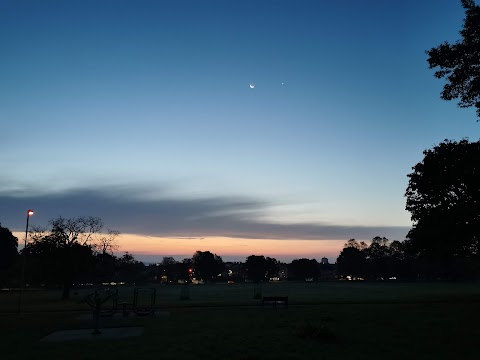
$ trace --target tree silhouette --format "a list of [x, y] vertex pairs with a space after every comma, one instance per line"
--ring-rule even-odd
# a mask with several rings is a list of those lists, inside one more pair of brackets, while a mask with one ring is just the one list
[[108, 229], [106, 234], [102, 236], [98, 237], [99, 238], [95, 241], [94, 246], [97, 252], [105, 254], [110, 253], [108, 254], [113, 254], [113, 251], [118, 250], [119, 247], [117, 243], [117, 238], [120, 234], [120, 232], [114, 230]]
[[410, 244], [409, 245], [409, 241], [401, 241], [395, 240], [390, 243], [389, 250], [389, 254], [390, 256], [388, 264], [389, 270], [392, 275], [398, 278], [405, 279], [414, 279], [416, 275], [413, 268], [414, 264], [414, 258], [409, 254], [411, 253], [408, 248]]
[[408, 245], [410, 245], [409, 241], [399, 241], [397, 240], [390, 242], [387, 238], [378, 236], [373, 238], [369, 246], [363, 242], [358, 243], [353, 238], [346, 243], [337, 260], [337, 274], [343, 277], [361, 278], [371, 280], [386, 280], [392, 278], [411, 279], [416, 277], [412, 270], [413, 264], [413, 257], [409, 255]]
[[143, 282], [147, 276], [144, 264], [142, 262], [138, 261], [130, 254], [127, 252], [115, 262], [115, 267], [119, 282], [120, 281], [128, 283], [132, 283]]
[[1, 287], [5, 286], [10, 276], [10, 270], [12, 269], [18, 258], [18, 253], [17, 249], [18, 245], [18, 240], [12, 233], [8, 228], [4, 227], [3, 228], [0, 223], [0, 285]]
[[222, 272], [225, 266], [221, 257], [208, 251], [203, 252], [197, 250], [193, 256], [192, 260], [196, 273], [205, 281], [212, 281], [217, 274]]
[[91, 282], [96, 283], [101, 282], [99, 283], [110, 282], [116, 278], [115, 273], [116, 275], [116, 263], [119, 259], [111, 253], [101, 251], [95, 255], [95, 262], [93, 278]]
[[364, 278], [367, 273], [367, 261], [365, 251], [367, 249], [367, 245], [363, 242], [359, 243], [354, 239], [350, 239], [344, 246], [337, 260], [337, 273], [341, 276], [345, 277], [347, 276]]
[[390, 244], [388, 239], [384, 237], [377, 236], [373, 238], [371, 243], [368, 248], [364, 250], [368, 264], [368, 268], [367, 273], [368, 277], [372, 279], [385, 279], [392, 275], [390, 272]]
[[44, 237], [36, 240], [32, 243], [27, 245], [26, 249], [22, 250], [27, 252], [27, 278], [29, 282], [48, 286], [53, 285], [61, 285], [63, 288], [62, 299], [68, 299], [71, 286], [74, 281], [84, 282], [94, 268], [94, 258], [92, 250], [89, 246], [81, 245], [77, 243], [73, 243], [67, 246], [54, 235], [48, 235]]
[[246, 274], [248, 279], [256, 282], [264, 281], [267, 273], [267, 262], [264, 256], [250, 255], [246, 259], [244, 266]]
[[188, 258], [186, 258], [179, 262], [178, 263], [179, 278], [185, 281], [190, 281], [191, 279], [191, 275], [192, 275], [191, 271], [194, 267], [192, 259]]
[[457, 142], [446, 140], [433, 148], [424, 152], [424, 159], [413, 167], [413, 172], [408, 175], [409, 183], [406, 193], [407, 200], [406, 209], [410, 212], [414, 225], [408, 235], [410, 248], [421, 257], [427, 257], [443, 264], [445, 270], [454, 259], [478, 258], [480, 254], [480, 164], [478, 160], [480, 156], [480, 143], [463, 140]]
[[480, 6], [476, 5], [474, 0], [461, 0], [462, 5], [465, 10], [466, 16], [464, 20], [463, 28], [460, 32], [463, 41], [458, 41], [454, 44], [444, 43], [427, 51], [428, 57], [429, 69], [440, 68], [434, 74], [436, 78], [446, 78], [447, 82], [444, 87], [440, 97], [445, 100], [459, 99], [458, 107], [465, 108], [474, 106], [477, 110], [477, 117], [480, 117], [480, 73], [479, 69], [480, 65]]
[[[70, 289], [74, 281], [79, 279], [93, 269], [94, 265], [93, 250], [102, 238], [103, 221], [97, 217], [86, 217], [70, 218], [58, 217], [50, 221], [51, 231], [39, 231], [34, 228], [33, 243], [28, 245], [27, 249], [30, 258], [37, 262], [34, 272], [42, 268], [37, 274], [33, 273], [31, 276], [35, 277], [42, 274], [50, 281], [61, 281], [63, 288], [62, 299], [68, 299], [70, 294]], [[119, 232], [109, 232], [108, 236], [112, 235], [117, 236]], [[34, 262], [29, 265], [30, 270], [35, 263]], [[56, 275], [52, 274], [52, 270]]]
[[279, 272], [280, 266], [280, 262], [274, 258], [266, 257], [266, 274], [267, 278], [277, 277]]
[[319, 267], [318, 262], [314, 259], [309, 259], [303, 258], [301, 259], [297, 259], [293, 260], [291, 264], [289, 264], [289, 272], [291, 271], [293, 273], [293, 277], [297, 280], [306, 280], [307, 278], [311, 278], [316, 279], [319, 274]]
[[161, 264], [162, 275], [164, 275], [167, 277], [167, 281], [170, 282], [177, 280], [180, 274], [179, 269], [179, 267], [177, 263], [173, 257], [163, 257]]

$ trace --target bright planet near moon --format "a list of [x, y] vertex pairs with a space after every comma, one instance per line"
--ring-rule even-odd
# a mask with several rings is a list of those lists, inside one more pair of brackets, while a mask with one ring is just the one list
[[250, 84], [249, 86], [252, 90], [255, 86], [254, 84]]

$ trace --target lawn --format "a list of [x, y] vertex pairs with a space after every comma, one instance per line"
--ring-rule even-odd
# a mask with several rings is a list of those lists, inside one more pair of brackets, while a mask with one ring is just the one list
[[[29, 291], [25, 293], [23, 311], [20, 316], [15, 313], [17, 294], [13, 292], [0, 292], [0, 338], [4, 344], [2, 357], [20, 359], [34, 358], [65, 359], [287, 359], [479, 359], [476, 344], [479, 334], [478, 326], [480, 319], [480, 284], [470, 283], [367, 283], [335, 282], [331, 283], [289, 283], [265, 284], [262, 288], [263, 295], [289, 295], [290, 307], [262, 307], [253, 297], [253, 284], [209, 284], [190, 287], [190, 300], [180, 300], [180, 286], [157, 287], [157, 305], [159, 317], [115, 317], [102, 319], [103, 327], [130, 326], [144, 326], [144, 336], [119, 340], [79, 341], [56, 343], [44, 343], [39, 341], [54, 330], [90, 328], [93, 322], [88, 316], [88, 306], [79, 302], [91, 289], [77, 289], [71, 301], [61, 302], [59, 291]], [[120, 298], [130, 302], [134, 288], [120, 288]]]

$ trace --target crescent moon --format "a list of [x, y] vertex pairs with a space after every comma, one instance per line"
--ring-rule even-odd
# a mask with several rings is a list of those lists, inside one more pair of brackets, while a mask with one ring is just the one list
[[250, 84], [249, 86], [252, 90], [255, 86], [254, 84]]

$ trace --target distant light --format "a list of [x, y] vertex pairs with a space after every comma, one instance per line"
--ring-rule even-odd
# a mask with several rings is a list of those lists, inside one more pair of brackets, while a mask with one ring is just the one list
[[190, 267], [188, 270], [189, 273], [192, 273], [193, 271], [192, 267], [191, 269]]
[[28, 216], [30, 216], [34, 214], [34, 211], [30, 209], [29, 209], [27, 213]]

